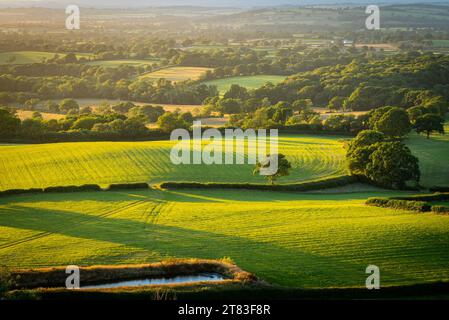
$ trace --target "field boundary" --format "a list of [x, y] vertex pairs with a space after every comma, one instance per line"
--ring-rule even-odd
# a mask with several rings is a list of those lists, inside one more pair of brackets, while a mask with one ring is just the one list
[[[348, 176], [342, 176], [299, 183], [275, 185], [263, 184], [239, 183], [216, 183], [212, 182], [208, 183], [194, 182], [163, 182], [154, 186], [161, 189], [240, 189], [270, 191], [295, 191], [299, 192], [326, 189], [340, 187], [359, 182], [359, 178], [355, 176]], [[11, 189], [0, 191], [0, 197], [6, 196], [31, 194], [54, 193], [89, 192], [101, 192], [138, 189], [149, 189], [154, 188], [145, 182], [140, 182], [136, 183], [132, 183], [110, 184], [107, 188], [102, 188], [98, 185], [94, 184], [88, 184], [77, 186], [53, 186], [42, 188], [20, 189]]]
[[246, 189], [251, 190], [274, 191], [308, 191], [333, 188], [339, 187], [358, 182], [358, 178], [354, 176], [341, 176], [332, 178], [324, 179], [300, 183], [275, 185], [262, 184], [240, 183], [220, 183], [180, 182], [164, 182], [159, 184], [158, 186], [163, 189]]
[[107, 187], [103, 189], [99, 185], [93, 184], [88, 184], [77, 186], [54, 186], [43, 188], [19, 189], [11, 189], [0, 191], [0, 197], [4, 196], [15, 195], [33, 194], [50, 193], [60, 193], [83, 192], [92, 192], [96, 191], [100, 192], [105, 191], [116, 191], [120, 190], [141, 189], [150, 189], [151, 187], [148, 183], [144, 182], [137, 183], [131, 183], [111, 184]]
[[418, 195], [402, 197], [378, 198], [370, 198], [364, 203], [367, 205], [395, 209], [399, 209], [420, 212], [431, 212], [439, 214], [449, 214], [449, 207], [440, 205], [432, 205], [432, 202], [441, 201], [445, 201], [449, 200], [449, 193], [438, 193], [423, 195]]

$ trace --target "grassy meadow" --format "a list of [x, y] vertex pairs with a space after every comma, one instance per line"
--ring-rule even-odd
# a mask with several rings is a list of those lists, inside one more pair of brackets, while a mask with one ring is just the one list
[[[54, 113], [40, 112], [39, 112], [44, 120], [51, 120], [53, 119], [57, 120], [65, 118], [65, 115], [61, 114]], [[28, 119], [32, 118], [35, 111], [25, 110], [17, 110], [16, 113], [17, 115], [21, 120]]]
[[[19, 188], [28, 188], [61, 185], [77, 185], [91, 183], [106, 185], [112, 183], [146, 181], [153, 183], [164, 181], [186, 181], [245, 182], [262, 183], [266, 180], [259, 175], [252, 176], [253, 165], [175, 165], [170, 162], [170, 151], [175, 142], [169, 141], [153, 141], [149, 142], [102, 142], [68, 143], [28, 145], [6, 145], [0, 146], [0, 170], [2, 177], [0, 181], [0, 190]], [[342, 175], [346, 174], [345, 161], [345, 152], [343, 148], [342, 138], [336, 137], [299, 136], [288, 135], [279, 137], [279, 151], [288, 156], [294, 167], [291, 175], [281, 180], [283, 182], [295, 182]]]
[[[65, 185], [78, 185], [92, 183], [103, 185], [145, 181], [152, 183], [167, 181], [234, 182], [262, 183], [266, 181], [262, 176], [252, 175], [253, 165], [175, 165], [170, 162], [170, 151], [175, 143], [170, 141], [148, 141], [146, 142], [97, 142], [15, 145], [0, 145], [0, 190]], [[279, 141], [279, 152], [284, 153], [294, 166], [290, 175], [280, 179], [278, 183], [287, 183], [307, 181], [322, 178], [328, 178], [347, 174], [345, 162], [344, 137], [301, 135], [281, 135]], [[413, 133], [408, 136], [406, 143], [420, 160], [420, 167], [422, 175], [421, 184], [425, 186], [442, 185], [449, 185], [449, 167], [446, 162], [449, 157], [449, 136], [433, 135], [430, 140]]]
[[275, 84], [282, 82], [285, 78], [284, 76], [270, 75], [258, 75], [254, 76], [245, 76], [231, 77], [222, 79], [218, 79], [205, 82], [205, 84], [209, 85], [213, 85], [217, 87], [218, 91], [222, 94], [229, 90], [232, 84], [237, 84], [248, 89], [256, 89], [262, 86], [268, 82]]
[[410, 134], [405, 141], [410, 148], [413, 154], [418, 157], [420, 161], [421, 177], [421, 184], [425, 186], [444, 185], [449, 185], [449, 137], [447, 134], [449, 131], [449, 122], [446, 122], [445, 128], [446, 132], [446, 135], [442, 135], [436, 134], [432, 135], [430, 139], [426, 139], [425, 135], [418, 135], [415, 133]]
[[189, 80], [197, 80], [207, 71], [213, 69], [202, 67], [170, 67], [168, 68], [164, 68], [157, 71], [151, 72], [140, 76], [139, 79], [144, 79], [157, 80], [162, 78], [171, 81], [175, 82], [179, 82]]
[[[47, 59], [52, 59], [56, 54], [62, 57], [66, 54], [62, 53], [48, 52], [30, 51], [16, 51], [12, 52], [0, 52], [0, 64], [20, 64], [41, 63]], [[89, 59], [94, 56], [90, 54], [78, 53], [76, 55], [78, 59], [82, 57]]]
[[160, 60], [155, 58], [153, 59], [129, 59], [107, 60], [100, 60], [87, 62], [86, 64], [94, 66], [99, 66], [107, 68], [117, 68], [123, 65], [136, 67], [148, 65], [152, 65]]
[[343, 194], [316, 194], [218, 190], [192, 190], [172, 191], [151, 190], [143, 191], [89, 193], [32, 195], [0, 198], [0, 260], [13, 267], [39, 267], [61, 265], [129, 264], [157, 261], [170, 258], [231, 258], [242, 268], [253, 273], [271, 283], [295, 287], [324, 287], [365, 286], [365, 267], [373, 263], [382, 269], [382, 285], [396, 285], [449, 279], [447, 244], [449, 240], [449, 216], [427, 214], [365, 206], [363, 201], [370, 196], [391, 196], [392, 192], [349, 193]]

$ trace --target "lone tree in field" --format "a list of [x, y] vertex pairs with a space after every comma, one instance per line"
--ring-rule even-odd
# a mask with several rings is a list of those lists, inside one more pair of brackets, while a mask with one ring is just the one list
[[417, 133], [419, 134], [423, 132], [425, 132], [427, 136], [427, 139], [429, 139], [432, 132], [437, 132], [441, 134], [445, 134], [444, 127], [444, 119], [438, 115], [436, 114], [426, 114], [421, 116], [416, 119], [414, 127]]
[[283, 154], [277, 154], [275, 155], [267, 155], [265, 161], [259, 162], [256, 165], [256, 167], [253, 172], [253, 175], [260, 174], [262, 169], [268, 169], [272, 163], [273, 160], [277, 158], [278, 165], [277, 169], [274, 173], [270, 175], [266, 175], [266, 177], [272, 186], [277, 179], [278, 178], [284, 176], [288, 176], [290, 173], [291, 165], [290, 163]]

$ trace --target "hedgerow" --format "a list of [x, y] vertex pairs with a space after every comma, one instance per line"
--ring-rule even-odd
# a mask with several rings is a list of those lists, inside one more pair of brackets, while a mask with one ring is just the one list
[[444, 206], [436, 205], [437, 206], [432, 206], [432, 212], [439, 214], [449, 214], [449, 208], [448, 206]]
[[105, 190], [108, 191], [119, 190], [138, 189], [146, 189], [150, 188], [149, 184], [147, 183], [127, 183], [122, 184], [112, 184]]
[[421, 212], [428, 212], [431, 210], [431, 206], [427, 202], [421, 201], [399, 200], [388, 198], [369, 198], [366, 202], [367, 205], [396, 209], [407, 210]]
[[160, 184], [160, 187], [164, 189], [245, 189], [252, 190], [275, 191], [309, 191], [323, 189], [334, 188], [347, 185], [358, 181], [357, 177], [353, 176], [343, 176], [334, 178], [325, 179], [295, 184], [274, 185], [262, 184], [236, 183], [210, 183], [188, 182], [164, 182]]

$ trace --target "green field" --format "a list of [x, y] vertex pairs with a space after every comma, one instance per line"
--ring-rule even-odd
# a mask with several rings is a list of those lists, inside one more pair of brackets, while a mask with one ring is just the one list
[[426, 186], [443, 185], [449, 185], [449, 136], [447, 133], [449, 132], [448, 123], [446, 123], [446, 135], [432, 135], [431, 139], [426, 139], [424, 135], [419, 136], [414, 133], [410, 134], [406, 142], [413, 154], [417, 156], [420, 160], [421, 178], [421, 184]]
[[136, 67], [148, 65], [152, 65], [158, 62], [160, 60], [158, 59], [121, 59], [117, 60], [100, 60], [87, 62], [86, 64], [94, 66], [99, 66], [107, 68], [117, 68], [123, 65], [132, 66]]
[[[0, 64], [19, 64], [40, 63], [47, 59], [52, 59], [57, 53], [60, 57], [65, 55], [62, 53], [48, 52], [26, 51], [18, 51], [14, 52], [0, 52]], [[93, 57], [91, 54], [78, 53], [76, 55], [78, 59], [82, 57], [87, 58]], [[12, 58], [15, 60], [10, 60]]]
[[432, 44], [434, 47], [447, 48], [449, 47], [449, 40], [432, 40]]
[[256, 89], [262, 86], [268, 82], [275, 84], [282, 82], [285, 78], [284, 76], [270, 75], [257, 75], [255, 76], [247, 76], [231, 77], [227, 78], [208, 81], [203, 83], [209, 85], [213, 85], [217, 87], [218, 91], [222, 94], [229, 90], [232, 84], [237, 84], [248, 89]]
[[[388, 191], [354, 185], [333, 190], [308, 193], [247, 191], [241, 190], [143, 190], [10, 196], [0, 198], [0, 261], [9, 266], [26, 268], [70, 265], [127, 264], [153, 262], [171, 258], [230, 258], [242, 268], [274, 284], [303, 288], [363, 286], [366, 278], [365, 269], [371, 263], [381, 268], [381, 286], [449, 280], [447, 245], [449, 238], [449, 216], [430, 213], [426, 214], [368, 206], [364, 204], [368, 197], [388, 197], [405, 193]], [[24, 188], [91, 183], [102, 184], [143, 181], [153, 182], [172, 181], [263, 182], [263, 177], [251, 175], [252, 165], [175, 166], [169, 163], [169, 152], [172, 141], [114, 142], [66, 143], [34, 145], [0, 145], [0, 189]], [[280, 150], [293, 162], [294, 168], [291, 175], [281, 182], [302, 181], [345, 174], [343, 138], [300, 135], [280, 136]], [[449, 137], [436, 135], [430, 139], [412, 134], [405, 140], [420, 160], [424, 183], [448, 185], [449, 179], [447, 162]]]
[[449, 280], [447, 245], [449, 241], [449, 216], [424, 214], [366, 206], [363, 200], [370, 196], [389, 196], [393, 193], [304, 194], [248, 191], [201, 190], [163, 191], [146, 191], [60, 194], [0, 198], [0, 261], [12, 267], [37, 267], [74, 264], [81, 265], [143, 263], [178, 257], [217, 258], [230, 257], [241, 267], [272, 283], [288, 286], [319, 287], [364, 286], [367, 266], [373, 264], [381, 269], [381, 286], [441, 280]]
[[[148, 142], [98, 142], [25, 145], [0, 145], [0, 190], [65, 185], [79, 185], [89, 183], [104, 185], [113, 183], [146, 181], [152, 183], [158, 183], [164, 181], [238, 182], [264, 183], [264, 177], [252, 175], [253, 165], [175, 165], [170, 162], [170, 151], [174, 143], [170, 141], [152, 141]], [[279, 140], [279, 151], [287, 156], [294, 166], [290, 176], [281, 179], [280, 183], [298, 182], [338, 176], [346, 174], [343, 140], [347, 138], [303, 135], [282, 135]], [[413, 153], [419, 158], [422, 175], [421, 182], [424, 186], [449, 185], [449, 167], [446, 162], [449, 157], [449, 136], [434, 135], [430, 140], [412, 133], [406, 141]]]
[[[173, 165], [170, 161], [170, 151], [174, 143], [170, 141], [154, 141], [150, 142], [101, 142], [79, 143], [61, 143], [53, 144], [0, 146], [0, 190], [19, 188], [25, 188], [92, 183], [105, 184], [125, 182], [147, 181], [152, 183], [164, 181], [204, 181], [227, 182], [264, 182], [264, 177], [252, 175], [253, 165]], [[335, 137], [305, 136], [283, 136], [279, 138], [280, 151], [288, 156], [295, 168], [290, 176], [280, 180], [287, 182], [302, 181], [325, 177], [331, 177], [346, 174], [345, 163], [345, 154], [340, 137]]]
[[168, 68], [164, 68], [157, 71], [151, 72], [140, 76], [139, 79], [144, 79], [157, 80], [162, 78], [167, 80], [176, 82], [190, 80], [198, 80], [206, 71], [211, 70], [211, 68], [197, 67], [170, 67]]

